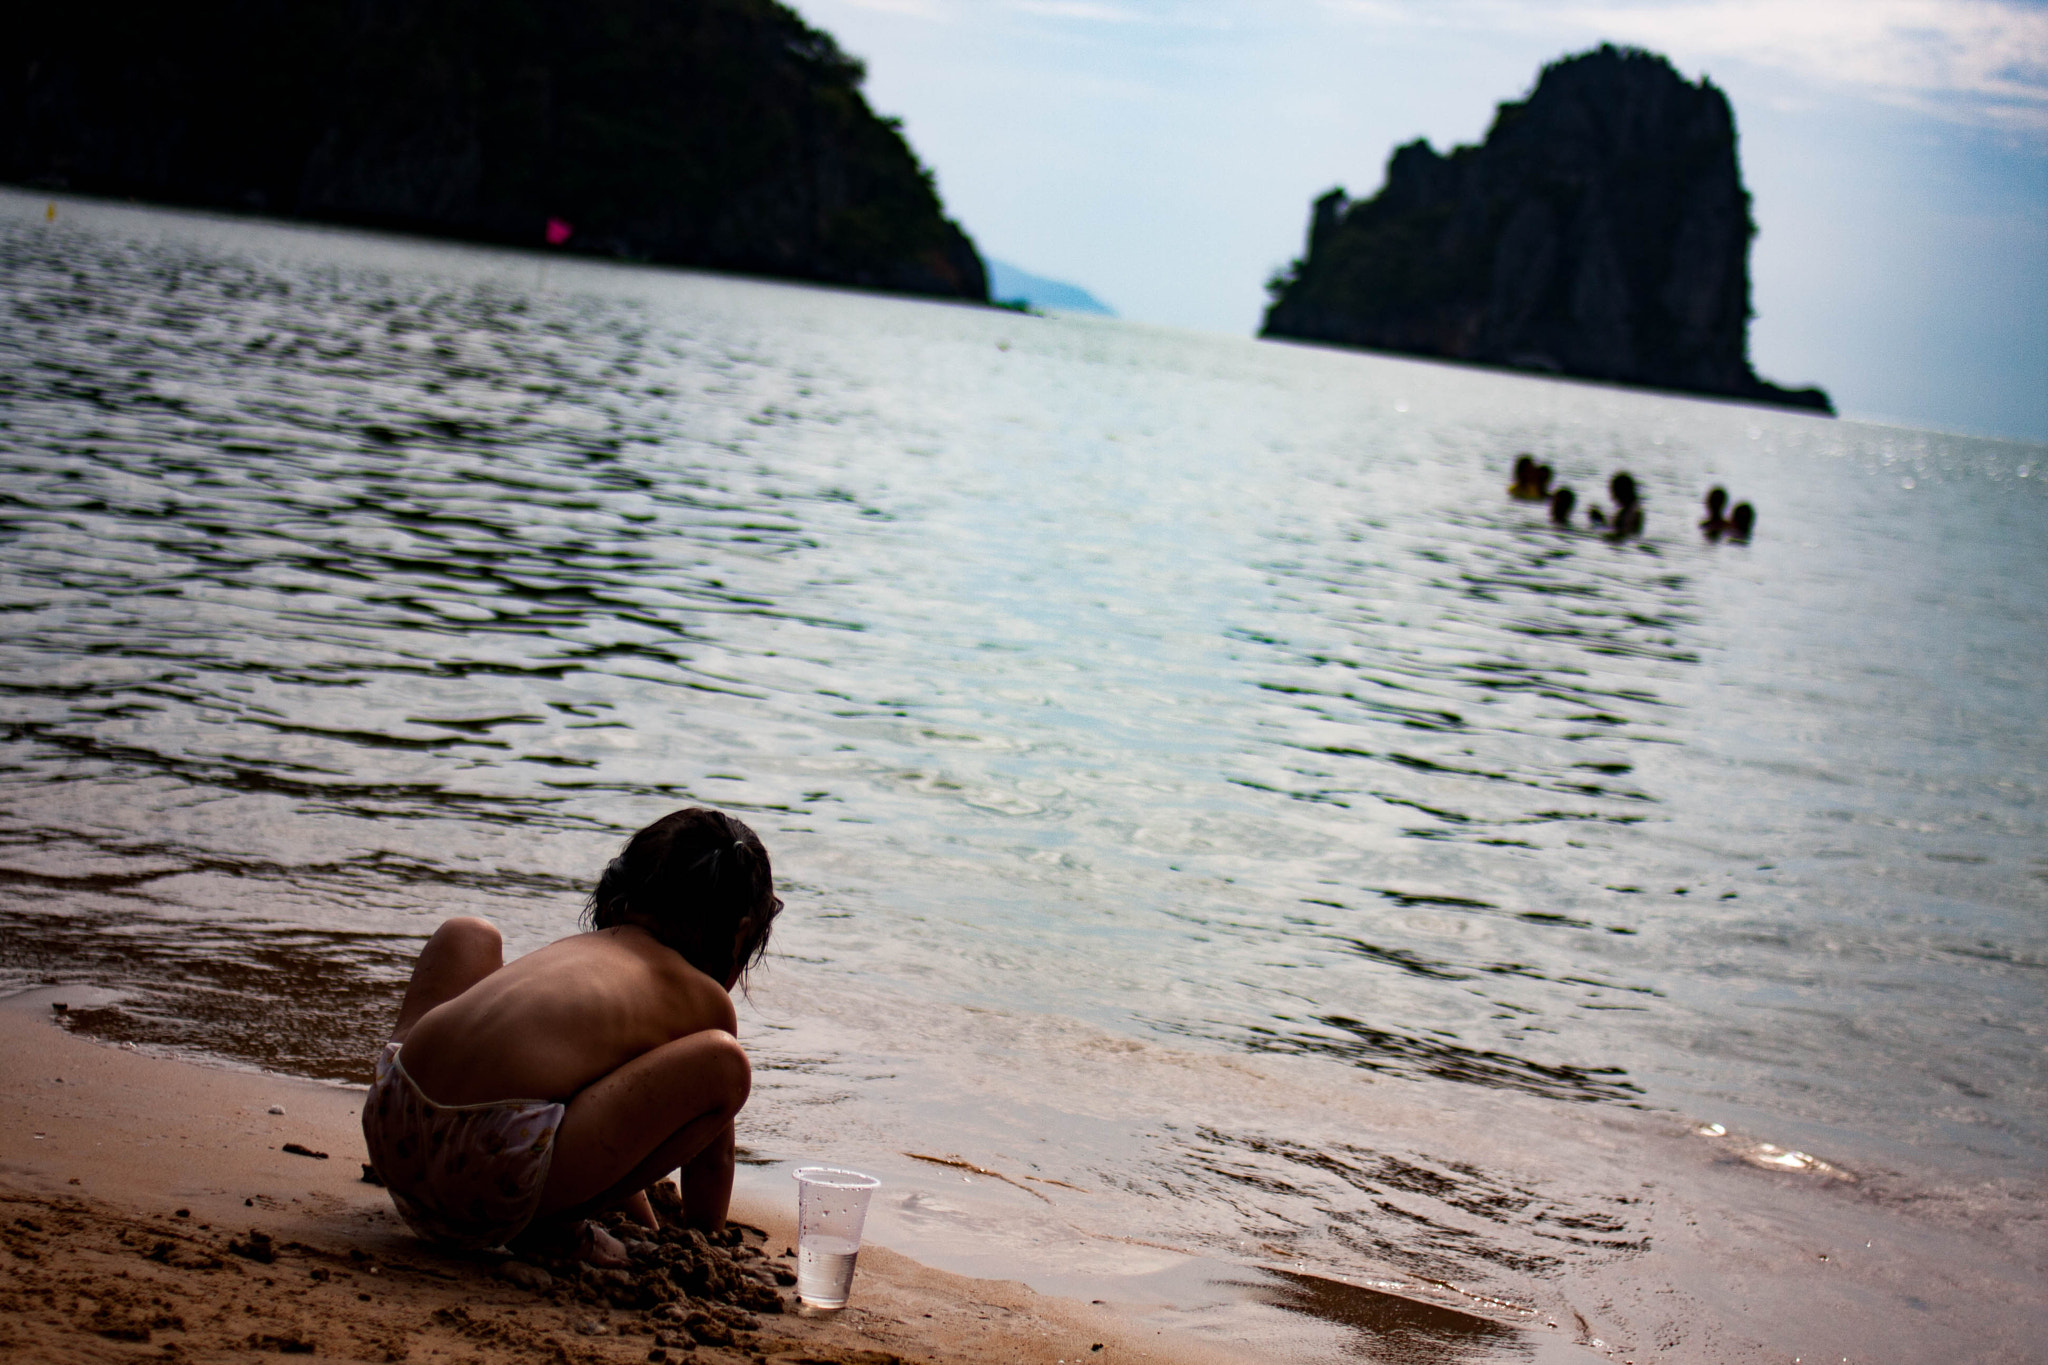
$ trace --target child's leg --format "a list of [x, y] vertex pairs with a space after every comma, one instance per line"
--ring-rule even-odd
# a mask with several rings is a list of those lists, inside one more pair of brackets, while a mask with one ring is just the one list
[[721, 1030], [705, 1030], [655, 1048], [596, 1081], [572, 1098], [559, 1128], [539, 1216], [544, 1219], [584, 1215], [619, 1204], [670, 1170], [684, 1166], [685, 1209], [691, 1224], [715, 1230], [722, 1225], [730, 1197], [733, 1120], [750, 1094], [751, 1069], [737, 1040]]
[[458, 996], [503, 965], [501, 934], [487, 921], [474, 917], [458, 917], [443, 922], [419, 954], [391, 1039], [402, 1043], [418, 1019], [436, 1006]]

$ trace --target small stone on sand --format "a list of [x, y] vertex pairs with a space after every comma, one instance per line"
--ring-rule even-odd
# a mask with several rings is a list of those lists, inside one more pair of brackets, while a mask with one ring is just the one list
[[283, 1105], [275, 1105], [270, 1106], [267, 1112], [272, 1115], [284, 1115], [286, 1111]]

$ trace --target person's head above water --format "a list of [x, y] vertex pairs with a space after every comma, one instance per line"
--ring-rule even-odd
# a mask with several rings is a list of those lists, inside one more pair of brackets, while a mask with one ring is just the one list
[[1729, 522], [1731, 534], [1738, 540], [1747, 540], [1753, 529], [1755, 514], [1750, 504], [1745, 502], [1737, 504], [1730, 514]]
[[1610, 493], [1618, 508], [1624, 508], [1634, 505], [1638, 499], [1636, 483], [1632, 476], [1625, 471], [1615, 473], [1610, 480]]
[[1550, 515], [1553, 521], [1561, 525], [1569, 524], [1575, 504], [1575, 495], [1572, 489], [1567, 486], [1556, 489], [1551, 495], [1549, 506]]
[[1533, 456], [1525, 452], [1517, 455], [1514, 466], [1512, 481], [1508, 490], [1511, 496], [1518, 498], [1528, 498], [1534, 493], [1537, 464]]
[[1705, 504], [1711, 520], [1721, 520], [1727, 501], [1727, 493], [1723, 487], [1713, 486], [1705, 496]]
[[748, 825], [719, 811], [695, 807], [673, 812], [636, 833], [606, 868], [589, 900], [584, 916], [594, 930], [635, 924], [727, 988], [765, 956], [772, 923], [783, 907], [773, 889], [772, 870], [766, 849]]

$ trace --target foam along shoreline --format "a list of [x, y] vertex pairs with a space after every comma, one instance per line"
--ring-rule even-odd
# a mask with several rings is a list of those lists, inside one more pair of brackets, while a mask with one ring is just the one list
[[[185, 1359], [240, 1358], [255, 1343], [336, 1360], [410, 1360], [453, 1349], [488, 1360], [647, 1361], [651, 1338], [632, 1330], [641, 1314], [551, 1302], [494, 1276], [487, 1261], [437, 1253], [403, 1228], [382, 1189], [361, 1182], [360, 1089], [221, 1068], [90, 1042], [52, 1025], [52, 1003], [90, 996], [79, 987], [37, 988], [0, 999], [0, 1241], [0, 1355], [58, 1362], [129, 1359], [140, 1340], [179, 1345]], [[701, 1347], [671, 1357], [721, 1365], [779, 1356], [824, 1362], [1090, 1360], [1227, 1365], [1250, 1358], [1222, 1346], [1126, 1325], [1116, 1308], [1042, 1296], [1014, 1282], [976, 1280], [932, 1270], [875, 1245], [862, 1253], [854, 1307], [838, 1315], [769, 1315], [746, 1349]], [[794, 1241], [793, 1210], [736, 1200], [735, 1218], [764, 1229], [775, 1247]], [[219, 1253], [254, 1229], [267, 1233], [278, 1257], [266, 1265]], [[286, 1151], [287, 1143], [328, 1157]]]

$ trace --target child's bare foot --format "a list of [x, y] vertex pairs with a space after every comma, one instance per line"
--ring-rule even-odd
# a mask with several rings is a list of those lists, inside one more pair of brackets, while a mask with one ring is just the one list
[[632, 1263], [624, 1245], [594, 1220], [586, 1220], [580, 1224], [577, 1234], [577, 1259], [602, 1268], [627, 1268]]

